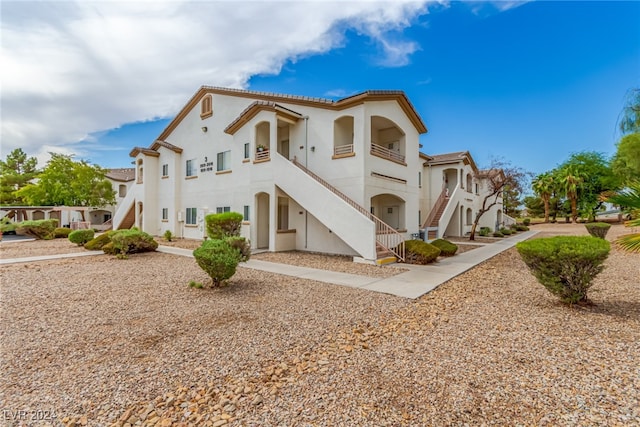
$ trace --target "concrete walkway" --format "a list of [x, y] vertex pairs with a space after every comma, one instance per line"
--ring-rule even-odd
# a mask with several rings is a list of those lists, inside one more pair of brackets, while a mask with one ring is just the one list
[[[441, 284], [457, 276], [479, 264], [514, 246], [518, 242], [528, 239], [538, 233], [537, 231], [528, 231], [495, 242], [435, 263], [423, 266], [404, 264], [399, 265], [410, 270], [388, 278], [376, 278], [312, 268], [303, 267], [257, 260], [251, 260], [239, 266], [253, 269], [340, 285], [364, 289], [414, 299], [419, 297], [434, 289]], [[158, 251], [172, 254], [192, 257], [192, 250], [163, 246], [159, 246]]]
[[[539, 231], [528, 231], [474, 249], [429, 265], [422, 266], [407, 264], [401, 264], [402, 269], [406, 267], [409, 271], [387, 278], [377, 278], [312, 268], [303, 267], [257, 260], [253, 260], [240, 264], [240, 267], [248, 268], [328, 283], [364, 289], [414, 299], [426, 294], [441, 284], [457, 276], [479, 264], [514, 246], [517, 242], [525, 240], [535, 235]], [[101, 251], [86, 252], [7, 259], [0, 259], [0, 265], [6, 264], [99, 255], [104, 253]], [[165, 246], [159, 246], [156, 251], [165, 253], [189, 257], [193, 257], [192, 250]]]

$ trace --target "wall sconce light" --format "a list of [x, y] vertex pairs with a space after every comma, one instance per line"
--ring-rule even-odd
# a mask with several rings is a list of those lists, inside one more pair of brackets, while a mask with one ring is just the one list
[[205, 126], [204, 125], [201, 129], [203, 133], [204, 132], [206, 133], [208, 130], [209, 129]]
[[315, 146], [311, 146], [310, 148], [312, 152], [315, 152]]

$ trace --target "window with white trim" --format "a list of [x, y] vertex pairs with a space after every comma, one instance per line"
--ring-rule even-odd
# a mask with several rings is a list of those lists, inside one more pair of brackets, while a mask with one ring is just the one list
[[249, 159], [250, 157], [250, 143], [245, 143], [244, 146], [244, 159]]
[[169, 175], [169, 165], [167, 164], [163, 164], [162, 167], [162, 176], [164, 177]]
[[162, 208], [162, 219], [163, 221], [167, 221], [168, 219], [168, 208]]
[[245, 205], [243, 211], [243, 220], [245, 221], [249, 221], [250, 219], [250, 207], [247, 205]]
[[197, 223], [197, 208], [193, 207], [194, 208], [186, 208], [186, 222], [185, 220], [186, 225], [196, 225]]
[[188, 177], [197, 176], [197, 166], [196, 161], [195, 159], [191, 159], [186, 161], [186, 176]]
[[225, 151], [217, 154], [217, 171], [222, 171], [229, 170], [231, 167], [230, 162], [230, 158], [231, 152], [229, 151]]
[[216, 209], [216, 213], [221, 213], [230, 212], [230, 207], [228, 206], [224, 207], [217, 207]]

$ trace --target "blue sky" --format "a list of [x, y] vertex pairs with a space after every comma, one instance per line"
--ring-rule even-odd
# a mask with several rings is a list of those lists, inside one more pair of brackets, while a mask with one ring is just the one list
[[[121, 10], [109, 2], [90, 10], [80, 2], [45, 3], [2, 2], [3, 60], [10, 64], [3, 78], [2, 156], [17, 146], [46, 162], [46, 151], [70, 153], [105, 167], [130, 167], [130, 148], [149, 145], [201, 84], [338, 99], [369, 89], [397, 89], [405, 91], [430, 130], [421, 140], [426, 154], [468, 150], [481, 167], [497, 156], [536, 174], [555, 167], [575, 151], [592, 150], [612, 155], [619, 136], [616, 125], [628, 89], [640, 86], [640, 1], [581, 2], [576, 1], [400, 3], [344, 2], [295, 2], [211, 3], [174, 1], [169, 3], [145, 2]], [[204, 44], [194, 44], [193, 27], [207, 32]], [[155, 29], [162, 25], [165, 30], [152, 38]]]

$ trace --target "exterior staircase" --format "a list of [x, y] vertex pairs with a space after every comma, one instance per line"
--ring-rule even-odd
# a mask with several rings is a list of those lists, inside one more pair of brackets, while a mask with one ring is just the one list
[[425, 239], [429, 241], [439, 238], [439, 222], [448, 205], [450, 199], [444, 188], [436, 201], [433, 208], [424, 222], [422, 227], [425, 231]]
[[[404, 247], [404, 237], [394, 229], [385, 223], [320, 177], [309, 170], [295, 159], [290, 161], [277, 154], [271, 158], [278, 163], [276, 169], [276, 184], [305, 209], [311, 213], [321, 222], [330, 229], [364, 258], [370, 260], [374, 260], [378, 265], [399, 260], [404, 261], [405, 256]], [[331, 211], [326, 207], [331, 206]], [[313, 197], [308, 196], [313, 193]]]
[[127, 213], [118, 226], [117, 229], [128, 229], [130, 228], [134, 225], [135, 221], [135, 204], [132, 204], [130, 208]]

